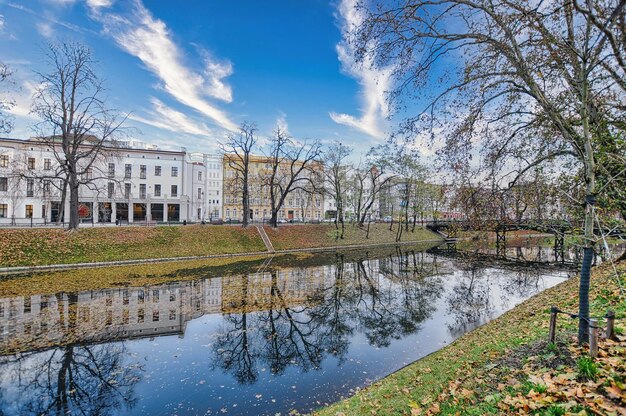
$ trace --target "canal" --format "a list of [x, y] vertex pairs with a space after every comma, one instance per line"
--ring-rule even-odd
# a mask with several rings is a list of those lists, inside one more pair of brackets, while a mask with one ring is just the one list
[[340, 253], [329, 253], [259, 261], [228, 272], [185, 269], [178, 274], [183, 280], [138, 287], [115, 287], [71, 293], [44, 293], [0, 298], [0, 415], [74, 414], [193, 415], [239, 414], [243, 415], [288, 414], [291, 409], [303, 413], [338, 400], [424, 356], [447, 345], [461, 335], [494, 318], [528, 298], [572, 276], [576, 269], [550, 264], [550, 248], [535, 247], [516, 249], [508, 260], [489, 255], [460, 255], [451, 251], [396, 248]]

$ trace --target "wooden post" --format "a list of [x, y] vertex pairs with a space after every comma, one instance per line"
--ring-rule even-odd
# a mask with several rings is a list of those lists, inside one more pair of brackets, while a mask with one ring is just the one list
[[558, 310], [559, 309], [554, 306], [551, 307], [551, 312], [549, 330], [549, 342], [552, 343], [556, 343], [556, 332], [557, 316]]
[[598, 340], [597, 319], [589, 319], [589, 345], [590, 355], [592, 358], [596, 358], [598, 354]]
[[609, 310], [606, 315], [607, 321], [606, 335], [606, 339], [616, 340], [616, 337], [614, 329], [615, 312], [611, 310]]

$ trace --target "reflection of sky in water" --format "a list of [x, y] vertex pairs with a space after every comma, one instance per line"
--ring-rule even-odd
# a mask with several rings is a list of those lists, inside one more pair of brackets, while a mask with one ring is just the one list
[[[440, 348], [465, 332], [499, 315], [524, 299], [563, 280], [565, 272], [533, 269], [512, 270], [496, 265], [486, 266], [416, 252], [402, 258], [402, 267], [397, 256], [335, 266], [335, 256], [328, 256], [328, 265], [309, 269], [248, 276], [248, 285], [243, 285], [244, 277], [212, 279], [211, 291], [217, 290], [216, 282], [221, 282], [222, 307], [233, 308], [229, 314], [187, 311], [183, 305], [177, 310], [161, 309], [160, 314], [183, 320], [183, 335], [172, 329], [172, 334], [153, 338], [136, 338], [148, 334], [133, 332], [135, 338], [84, 347], [64, 347], [38, 353], [25, 353], [23, 358], [5, 357], [0, 360], [0, 414], [25, 414], [41, 411], [33, 402], [56, 409], [83, 407], [87, 413], [164, 415], [177, 414], [285, 414], [292, 408], [305, 411], [336, 400]], [[102, 291], [79, 295], [78, 303], [101, 305], [93, 311], [107, 320], [108, 308], [119, 308], [125, 294], [118, 289], [102, 297]], [[166, 285], [168, 292], [177, 294], [165, 300], [166, 292], [161, 290], [157, 301], [183, 304], [188, 293], [196, 293], [204, 280]], [[2, 340], [17, 333], [21, 327], [5, 316], [2, 320], [9, 332]], [[75, 386], [59, 377], [64, 374], [78, 375]], [[59, 395], [58, 385], [66, 385], [67, 395]], [[90, 399], [80, 399], [81, 389], [89, 394]], [[131, 299], [135, 299], [137, 289], [129, 289]], [[131, 410], [121, 404], [126, 401], [133, 404]], [[151, 312], [145, 310], [145, 319], [149, 321]], [[239, 313], [247, 304], [249, 313]], [[117, 329], [132, 332], [131, 326]], [[152, 294], [156, 286], [143, 291]], [[154, 299], [146, 298], [146, 307]]]

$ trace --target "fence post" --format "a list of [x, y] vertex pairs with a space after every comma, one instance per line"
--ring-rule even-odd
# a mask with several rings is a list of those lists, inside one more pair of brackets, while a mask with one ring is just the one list
[[606, 339], [616, 340], [616, 338], [614, 328], [615, 312], [611, 310], [609, 310], [606, 315], [607, 321], [606, 335]]
[[595, 319], [589, 319], [589, 346], [590, 354], [592, 358], [596, 358], [598, 354], [598, 341], [597, 320]]
[[552, 343], [556, 343], [556, 330], [557, 318], [558, 308], [554, 306], [551, 307], [551, 312], [549, 330], [549, 342]]

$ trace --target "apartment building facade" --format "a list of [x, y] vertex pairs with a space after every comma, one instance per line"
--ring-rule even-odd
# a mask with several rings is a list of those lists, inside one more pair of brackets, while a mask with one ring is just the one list
[[[155, 146], [134, 142], [122, 142], [104, 148], [102, 157], [86, 172], [85, 184], [79, 188], [79, 213], [82, 222], [107, 223], [185, 221], [204, 221], [221, 213], [221, 181], [222, 169], [220, 155], [189, 154], [184, 148], [179, 151], [160, 150]], [[61, 183], [60, 170], [52, 148], [36, 140], [0, 139], [0, 224], [23, 225], [34, 221], [38, 223], [53, 222], [69, 210], [69, 197], [65, 202], [65, 207], [61, 209]]]
[[[271, 207], [270, 190], [268, 184], [272, 169], [272, 159], [264, 156], [251, 155], [249, 163], [249, 176], [248, 180], [249, 198], [249, 206], [248, 219], [254, 221], [268, 221], [271, 217]], [[292, 221], [303, 221], [320, 220], [324, 218], [324, 195], [320, 187], [314, 189], [310, 186], [303, 184], [300, 186], [296, 186], [287, 196], [278, 214], [279, 220]], [[241, 176], [237, 169], [234, 155], [224, 155], [222, 163], [223, 169], [223, 194], [224, 198], [222, 216], [226, 221], [235, 220], [239, 221], [243, 219], [242, 205]], [[324, 168], [320, 163], [311, 163], [312, 171], [303, 172], [302, 175], [315, 175], [315, 172]], [[284, 161], [278, 169], [285, 171], [289, 169], [289, 161]], [[287, 177], [287, 173], [277, 175]]]

